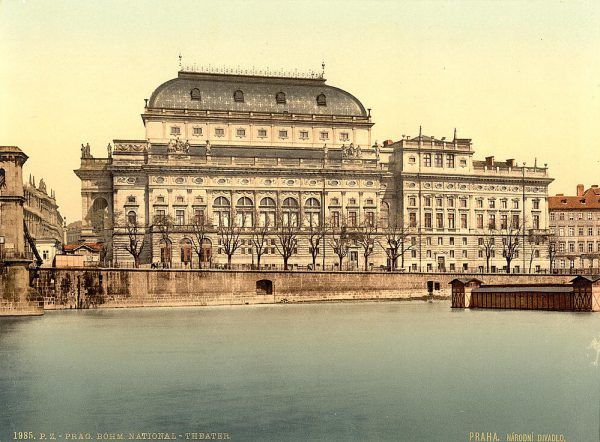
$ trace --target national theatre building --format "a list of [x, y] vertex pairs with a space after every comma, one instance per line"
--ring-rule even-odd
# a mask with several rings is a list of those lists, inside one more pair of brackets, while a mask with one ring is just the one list
[[[412, 271], [499, 271], [506, 265], [501, 244], [513, 226], [522, 247], [513, 262], [513, 270], [543, 269], [545, 257], [539, 244], [547, 226], [547, 186], [551, 182], [545, 166], [519, 167], [515, 161], [474, 160], [471, 139], [438, 139], [422, 135], [380, 145], [371, 138], [371, 111], [347, 91], [328, 85], [322, 75], [295, 77], [179, 71], [178, 77], [161, 84], [146, 101], [142, 118], [147, 136], [142, 140], [115, 139], [107, 148], [107, 158], [93, 158], [88, 145], [82, 145], [81, 167], [75, 171], [82, 183], [83, 240], [105, 244], [104, 265], [126, 266], [137, 264], [173, 267], [250, 266], [260, 264], [262, 268], [299, 267], [365, 269], [396, 266]], [[535, 233], [537, 245], [528, 248], [532, 256], [525, 259], [529, 240]], [[489, 236], [494, 236], [496, 243], [490, 246]]]

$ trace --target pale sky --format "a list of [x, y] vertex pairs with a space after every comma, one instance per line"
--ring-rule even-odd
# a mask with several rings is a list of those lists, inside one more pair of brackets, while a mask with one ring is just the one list
[[0, 145], [18, 145], [30, 156], [24, 175], [33, 174], [55, 190], [62, 215], [70, 222], [81, 219], [80, 182], [71, 170], [78, 168], [81, 143], [90, 142], [94, 156], [106, 156], [106, 144], [116, 138], [129, 139], [143, 138], [142, 105], [159, 84], [177, 76], [179, 52], [185, 63], [228, 67], [315, 70], [325, 61], [327, 83], [348, 90], [372, 110], [375, 140], [400, 139], [403, 134], [416, 135], [421, 124], [424, 134], [451, 137], [455, 126], [460, 137], [472, 138], [477, 158], [495, 154], [497, 159], [515, 158], [520, 162], [549, 164], [551, 176], [556, 179], [549, 192], [573, 193], [577, 183], [600, 185], [600, 1], [587, 2], [379, 1], [314, 2], [254, 1], [5, 1], [0, 1]]

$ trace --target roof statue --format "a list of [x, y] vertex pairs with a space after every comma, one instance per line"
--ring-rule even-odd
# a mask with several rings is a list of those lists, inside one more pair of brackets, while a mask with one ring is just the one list
[[107, 146], [107, 150], [108, 158], [111, 158], [112, 156], [112, 147], [110, 143], [110, 141]]
[[209, 140], [207, 138], [206, 142], [206, 146], [205, 147], [206, 151], [206, 155], [211, 155], [211, 145]]
[[345, 158], [361, 158], [362, 154], [362, 150], [361, 150], [360, 146], [354, 147], [353, 143], [351, 143], [348, 146], [342, 145], [342, 157]]
[[44, 178], [40, 179], [39, 185], [38, 189], [43, 192], [46, 193], [46, 185], [43, 179]]
[[91, 154], [91, 149], [89, 143], [86, 143], [86, 145], [82, 144], [81, 145], [81, 158], [93, 158]]

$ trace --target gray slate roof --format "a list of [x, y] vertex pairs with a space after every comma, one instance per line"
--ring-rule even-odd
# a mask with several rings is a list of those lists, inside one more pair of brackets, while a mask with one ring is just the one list
[[[148, 107], [153, 108], [252, 112], [328, 115], [366, 117], [367, 113], [361, 102], [351, 94], [338, 88], [326, 85], [324, 79], [306, 79], [219, 74], [191, 73], [180, 72], [178, 77], [162, 84], [153, 92], [149, 100]], [[278, 92], [285, 92], [286, 104], [278, 104], [275, 97]], [[316, 97], [322, 93], [326, 96], [327, 106], [318, 106]], [[233, 93], [240, 89], [244, 96], [244, 102], [235, 102]], [[198, 87], [201, 96], [200, 100], [191, 100], [191, 91]]]

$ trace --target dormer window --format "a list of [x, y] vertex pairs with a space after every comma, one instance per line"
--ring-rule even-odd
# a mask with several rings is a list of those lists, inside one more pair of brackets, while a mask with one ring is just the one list
[[239, 90], [236, 90], [233, 95], [234, 101], [237, 102], [244, 102], [244, 95], [243, 91]]
[[326, 106], [327, 104], [326, 97], [324, 94], [320, 94], [316, 97], [317, 105], [320, 106]]
[[286, 97], [285, 93], [281, 92], [278, 92], [275, 97], [277, 105], [278, 104], [286, 104]]
[[199, 89], [197, 88], [193, 88], [190, 92], [191, 100], [201, 101], [201, 94]]

